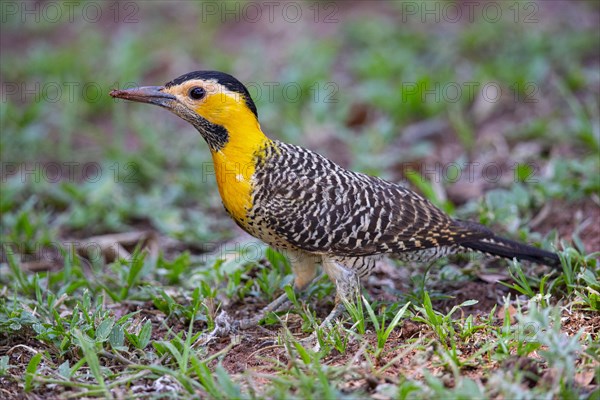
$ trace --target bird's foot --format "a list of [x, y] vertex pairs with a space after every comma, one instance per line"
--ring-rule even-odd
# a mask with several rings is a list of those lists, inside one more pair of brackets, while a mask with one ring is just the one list
[[201, 335], [195, 343], [194, 346], [204, 346], [209, 344], [216, 339], [225, 337], [229, 336], [236, 330], [235, 323], [232, 323], [232, 319], [226, 311], [222, 311], [215, 319], [215, 327], [211, 333]]
[[328, 338], [334, 329], [336, 329], [335, 323], [336, 319], [342, 315], [345, 311], [345, 306], [340, 302], [335, 305], [334, 308], [318, 327], [308, 336], [300, 340], [300, 343], [305, 347], [311, 348], [315, 352], [319, 352], [321, 349], [321, 341]]
[[291, 303], [289, 299], [285, 293], [284, 293], [257, 313], [254, 317], [249, 318], [240, 320], [237, 324], [238, 328], [243, 330], [255, 327], [259, 324], [261, 320], [265, 318], [268, 313], [281, 311], [290, 305]]

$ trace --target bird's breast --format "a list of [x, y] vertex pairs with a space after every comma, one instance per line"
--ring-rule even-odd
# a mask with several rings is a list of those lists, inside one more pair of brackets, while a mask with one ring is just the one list
[[243, 228], [247, 230], [248, 214], [252, 207], [253, 192], [255, 187], [255, 173], [258, 167], [257, 162], [265, 151], [266, 141], [254, 143], [250, 147], [246, 142], [241, 145], [232, 140], [222, 149], [212, 154], [216, 180], [219, 192], [224, 206], [233, 219]]
[[240, 160], [233, 159], [221, 153], [214, 153], [213, 157], [215, 176], [219, 192], [224, 206], [233, 219], [238, 223], [242, 223], [246, 218], [248, 211], [251, 207], [252, 179], [255, 169], [253, 165]]

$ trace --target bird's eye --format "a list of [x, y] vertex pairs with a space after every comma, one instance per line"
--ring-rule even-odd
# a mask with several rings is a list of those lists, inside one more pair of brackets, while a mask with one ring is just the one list
[[204, 97], [206, 93], [205, 89], [201, 87], [195, 87], [190, 90], [189, 95], [192, 99], [197, 100], [198, 100]]

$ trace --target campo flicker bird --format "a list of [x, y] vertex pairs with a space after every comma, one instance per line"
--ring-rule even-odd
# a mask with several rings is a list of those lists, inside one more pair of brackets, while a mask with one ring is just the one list
[[[332, 321], [343, 309], [343, 299], [352, 299], [360, 284], [360, 279], [369, 275], [378, 259], [386, 255], [403, 260], [428, 261], [453, 253], [475, 251], [511, 259], [515, 258], [554, 266], [559, 264], [559, 257], [554, 253], [501, 237], [478, 223], [453, 219], [420, 195], [406, 188], [379, 178], [347, 170], [311, 150], [268, 138], [261, 129], [256, 107], [246, 87], [231, 75], [215, 71], [196, 71], [184, 75], [164, 85], [112, 91], [111, 96], [133, 101], [153, 104], [166, 108], [194, 126], [206, 141], [212, 154], [218, 187], [225, 209], [238, 225], [247, 232], [289, 256], [295, 278], [295, 290], [302, 291], [316, 277], [318, 263], [336, 285], [336, 305], [325, 321]], [[257, 324], [266, 312], [279, 310], [288, 300], [284, 293], [255, 317], [241, 322], [242, 329]]]

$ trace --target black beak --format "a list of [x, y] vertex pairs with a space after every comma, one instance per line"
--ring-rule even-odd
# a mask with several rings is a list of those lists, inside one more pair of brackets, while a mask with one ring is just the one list
[[153, 104], [168, 108], [172, 108], [172, 102], [177, 100], [176, 97], [168, 93], [163, 92], [164, 87], [160, 86], [147, 86], [145, 87], [141, 87], [123, 90], [114, 90], [110, 92], [110, 95], [115, 98], [120, 98], [137, 102]]

